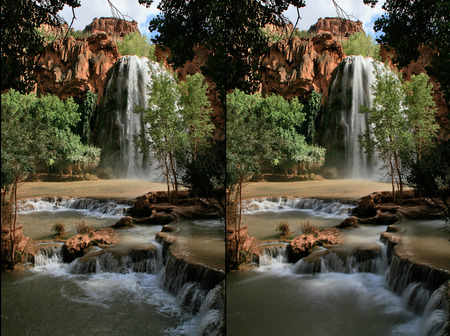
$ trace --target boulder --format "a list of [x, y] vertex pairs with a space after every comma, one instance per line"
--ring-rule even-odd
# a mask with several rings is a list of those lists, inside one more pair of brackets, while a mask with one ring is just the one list
[[88, 248], [93, 245], [98, 245], [103, 246], [115, 243], [113, 239], [114, 234], [114, 230], [111, 228], [101, 228], [96, 230], [90, 234], [79, 234], [71, 237], [67, 239], [63, 247], [63, 258], [65, 262], [70, 262], [79, 257], [83, 256]]
[[338, 225], [334, 227], [336, 228], [341, 229], [352, 227], [359, 227], [358, 218], [354, 216], [352, 216], [347, 218]]
[[388, 225], [393, 224], [400, 220], [401, 216], [397, 213], [385, 212], [381, 212], [376, 215], [376, 216], [368, 218], [363, 219], [359, 219], [359, 223], [363, 224]]
[[314, 234], [303, 234], [292, 239], [287, 248], [288, 254], [288, 258], [291, 262], [295, 262], [302, 258], [307, 256], [310, 254], [310, 250], [317, 246], [329, 246], [342, 243], [342, 239], [339, 238], [339, 230], [335, 228], [327, 228], [322, 230], [321, 230]]
[[357, 207], [354, 209], [354, 213], [358, 215], [358, 216], [367, 217], [372, 217], [376, 215], [377, 213], [377, 209], [375, 203], [376, 202], [378, 203], [380, 198], [379, 197], [380, 193], [374, 193], [367, 196], [362, 197], [360, 202], [359, 202]]
[[132, 217], [128, 216], [121, 218], [120, 220], [110, 227], [115, 229], [119, 228], [130, 227], [134, 226], [133, 219]]

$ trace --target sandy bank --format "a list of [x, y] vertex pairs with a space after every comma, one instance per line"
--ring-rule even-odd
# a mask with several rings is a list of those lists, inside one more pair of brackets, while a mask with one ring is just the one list
[[354, 179], [338, 179], [336, 180], [304, 181], [294, 182], [256, 182], [246, 185], [243, 189], [243, 198], [250, 198], [276, 196], [283, 196], [304, 197], [349, 200], [356, 200], [375, 191], [388, 191], [392, 189], [390, 183], [377, 182], [368, 180]]
[[18, 188], [18, 198], [24, 198], [50, 196], [66, 196], [79, 197], [104, 198], [126, 200], [132, 200], [150, 191], [163, 191], [167, 188], [165, 183], [144, 181], [145, 180], [112, 179], [110, 180], [78, 181], [72, 182], [28, 182]]

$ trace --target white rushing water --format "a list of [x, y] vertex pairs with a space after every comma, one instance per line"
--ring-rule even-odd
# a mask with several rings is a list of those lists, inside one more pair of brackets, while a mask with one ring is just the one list
[[142, 115], [134, 112], [135, 106], [147, 107], [148, 91], [151, 86], [151, 74], [166, 71], [159, 64], [144, 57], [130, 56], [123, 56], [114, 66], [110, 77], [105, 87], [105, 96], [102, 109], [107, 121], [102, 126], [102, 147], [105, 152], [102, 158], [103, 165], [112, 167], [114, 175], [121, 178], [135, 178], [156, 179], [152, 152], [141, 153], [135, 146], [134, 139], [136, 135], [143, 134], [144, 130]]
[[373, 157], [363, 151], [358, 142], [358, 136], [367, 134], [369, 126], [366, 113], [359, 113], [360, 106], [363, 105], [367, 107], [371, 107], [372, 97], [371, 88], [375, 81], [374, 68], [374, 63], [381, 67], [381, 63], [373, 60], [372, 58], [359, 56], [349, 56], [342, 61], [331, 85], [326, 111], [327, 117], [330, 121], [325, 131], [324, 144], [328, 151], [335, 151], [337, 146], [339, 149], [334, 153], [333, 164], [340, 166], [342, 176], [348, 177], [371, 178], [376, 177], [375, 165]]
[[62, 197], [40, 197], [38, 198], [32, 198], [19, 201], [18, 205], [20, 214], [29, 214], [35, 212], [62, 212], [70, 210], [77, 211], [97, 217], [115, 217], [119, 218], [125, 216], [132, 203], [127, 201], [99, 200], [88, 198]]
[[337, 201], [323, 200], [312, 198], [297, 198], [275, 197], [269, 197], [267, 198], [261, 198], [245, 201], [243, 206], [246, 213], [250, 214], [262, 211], [277, 211], [277, 212], [285, 210], [289, 211], [293, 209], [307, 211], [312, 214], [315, 214], [321, 216], [332, 216], [345, 218], [351, 213], [351, 209], [357, 207], [353, 204]]
[[[156, 249], [145, 251], [130, 252], [126, 255], [120, 256], [114, 250], [95, 248], [82, 258], [69, 263], [63, 263], [62, 244], [39, 244], [40, 249], [36, 256], [36, 265], [31, 271], [41, 278], [53, 278], [60, 287], [61, 297], [75, 305], [97, 307], [99, 315], [103, 311], [113, 310], [133, 305], [146, 306], [146, 314], [153, 320], [168, 318], [172, 327], [164, 327], [164, 323], [152, 327], [155, 334], [174, 335], [220, 335], [219, 327], [223, 320], [223, 304], [221, 294], [222, 288], [220, 284], [210, 289], [195, 281], [180, 281], [187, 266], [173, 262], [170, 269], [164, 265], [171, 260], [162, 261], [170, 257], [163, 258], [162, 246], [153, 239], [156, 233], [160, 231], [161, 226], [150, 226], [133, 228], [136, 232], [130, 235], [138, 235], [141, 242], [145, 236]], [[30, 285], [39, 279], [33, 276], [27, 280]]]

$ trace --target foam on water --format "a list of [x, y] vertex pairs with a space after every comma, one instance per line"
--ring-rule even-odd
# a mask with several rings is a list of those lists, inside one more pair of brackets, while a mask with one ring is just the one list
[[244, 207], [245, 213], [252, 214], [252, 213], [268, 211], [277, 211], [277, 212], [297, 210], [307, 212], [313, 215], [325, 217], [334, 217], [345, 218], [351, 213], [351, 209], [355, 207], [355, 205], [338, 201], [323, 200], [311, 198], [296, 198], [274, 197], [267, 198], [253, 199], [245, 202]]

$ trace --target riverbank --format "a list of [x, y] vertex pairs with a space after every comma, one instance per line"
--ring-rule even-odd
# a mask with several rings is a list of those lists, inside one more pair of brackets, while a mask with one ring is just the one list
[[250, 183], [243, 188], [243, 198], [248, 199], [262, 197], [276, 197], [281, 196], [286, 197], [290, 196], [295, 197], [306, 197], [322, 199], [351, 200], [356, 200], [375, 191], [388, 191], [392, 188], [390, 183], [358, 179], [336, 179], [334, 180], [300, 181], [296, 182], [254, 182]]
[[133, 200], [138, 197], [151, 191], [163, 191], [167, 189], [166, 183], [157, 182], [153, 182], [142, 180], [116, 179], [108, 180], [79, 181], [69, 182], [26, 182], [18, 188], [18, 198], [25, 198], [51, 196], [87, 197], [97, 199], [103, 199], [105, 198], [117, 200]]

